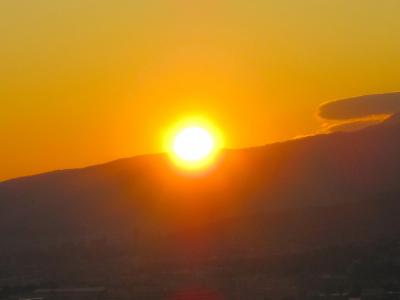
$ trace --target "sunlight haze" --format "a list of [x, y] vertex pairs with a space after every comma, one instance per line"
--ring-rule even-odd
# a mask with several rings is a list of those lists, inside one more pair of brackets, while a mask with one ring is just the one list
[[0, 136], [0, 180], [52, 170], [85, 166], [125, 157], [163, 151], [162, 134], [172, 124], [189, 115], [202, 114], [217, 124], [225, 137], [225, 147], [242, 148], [270, 143], [317, 132], [322, 124], [315, 114], [321, 103], [347, 97], [400, 90], [400, 17], [400, 0], [349, 0], [217, 1], [151, 0], [147, 1], [51, 0], [30, 1], [3, 0], [0, 4]]

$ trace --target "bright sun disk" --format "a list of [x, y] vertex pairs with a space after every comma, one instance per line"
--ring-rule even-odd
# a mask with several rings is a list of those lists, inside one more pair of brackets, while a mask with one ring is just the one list
[[211, 154], [215, 146], [215, 141], [211, 134], [205, 129], [197, 126], [192, 126], [194, 127], [189, 127], [182, 130], [175, 136], [173, 144], [173, 150], [176, 156], [185, 161], [190, 162], [197, 162], [205, 158]]

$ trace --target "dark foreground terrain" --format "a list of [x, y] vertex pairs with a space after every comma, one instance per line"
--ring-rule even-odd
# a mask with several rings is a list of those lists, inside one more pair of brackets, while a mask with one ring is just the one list
[[400, 124], [397, 117], [381, 124], [355, 132], [322, 135], [251, 149], [225, 151], [214, 169], [200, 174], [187, 174], [177, 170], [164, 155], [137, 157], [82, 169], [59, 171], [0, 183], [0, 299], [40, 298], [47, 299], [316, 299], [347, 299], [354, 296], [369, 299], [398, 299], [400, 294], [400, 160]]

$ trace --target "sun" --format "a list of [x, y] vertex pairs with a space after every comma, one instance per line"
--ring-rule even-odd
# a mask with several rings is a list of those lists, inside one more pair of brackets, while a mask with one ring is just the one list
[[182, 122], [169, 133], [168, 143], [167, 141], [168, 148], [167, 150], [175, 163], [184, 168], [189, 169], [196, 169], [203, 168], [212, 164], [222, 146], [222, 138], [215, 126], [211, 125], [210, 122], [200, 121], [196, 119], [188, 122]]
[[194, 126], [192, 127], [185, 128], [178, 133], [175, 137], [173, 143], [173, 150], [176, 156], [185, 161], [190, 162], [196, 162], [201, 160], [207, 157], [213, 150], [215, 146], [214, 138], [212, 136], [207, 130], [201, 127]]

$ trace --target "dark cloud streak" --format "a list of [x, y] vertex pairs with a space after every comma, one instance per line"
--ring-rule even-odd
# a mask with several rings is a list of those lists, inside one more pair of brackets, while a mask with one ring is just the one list
[[376, 115], [391, 115], [400, 111], [400, 92], [396, 92], [394, 93], [378, 94], [368, 95], [344, 99], [324, 103], [319, 108], [318, 115], [322, 118], [328, 120], [348, 120], [366, 118]]
[[361, 121], [347, 122], [336, 124], [334, 124], [328, 127], [327, 130], [329, 132], [339, 132], [354, 131], [378, 124], [382, 122], [382, 120], [359, 120]]

